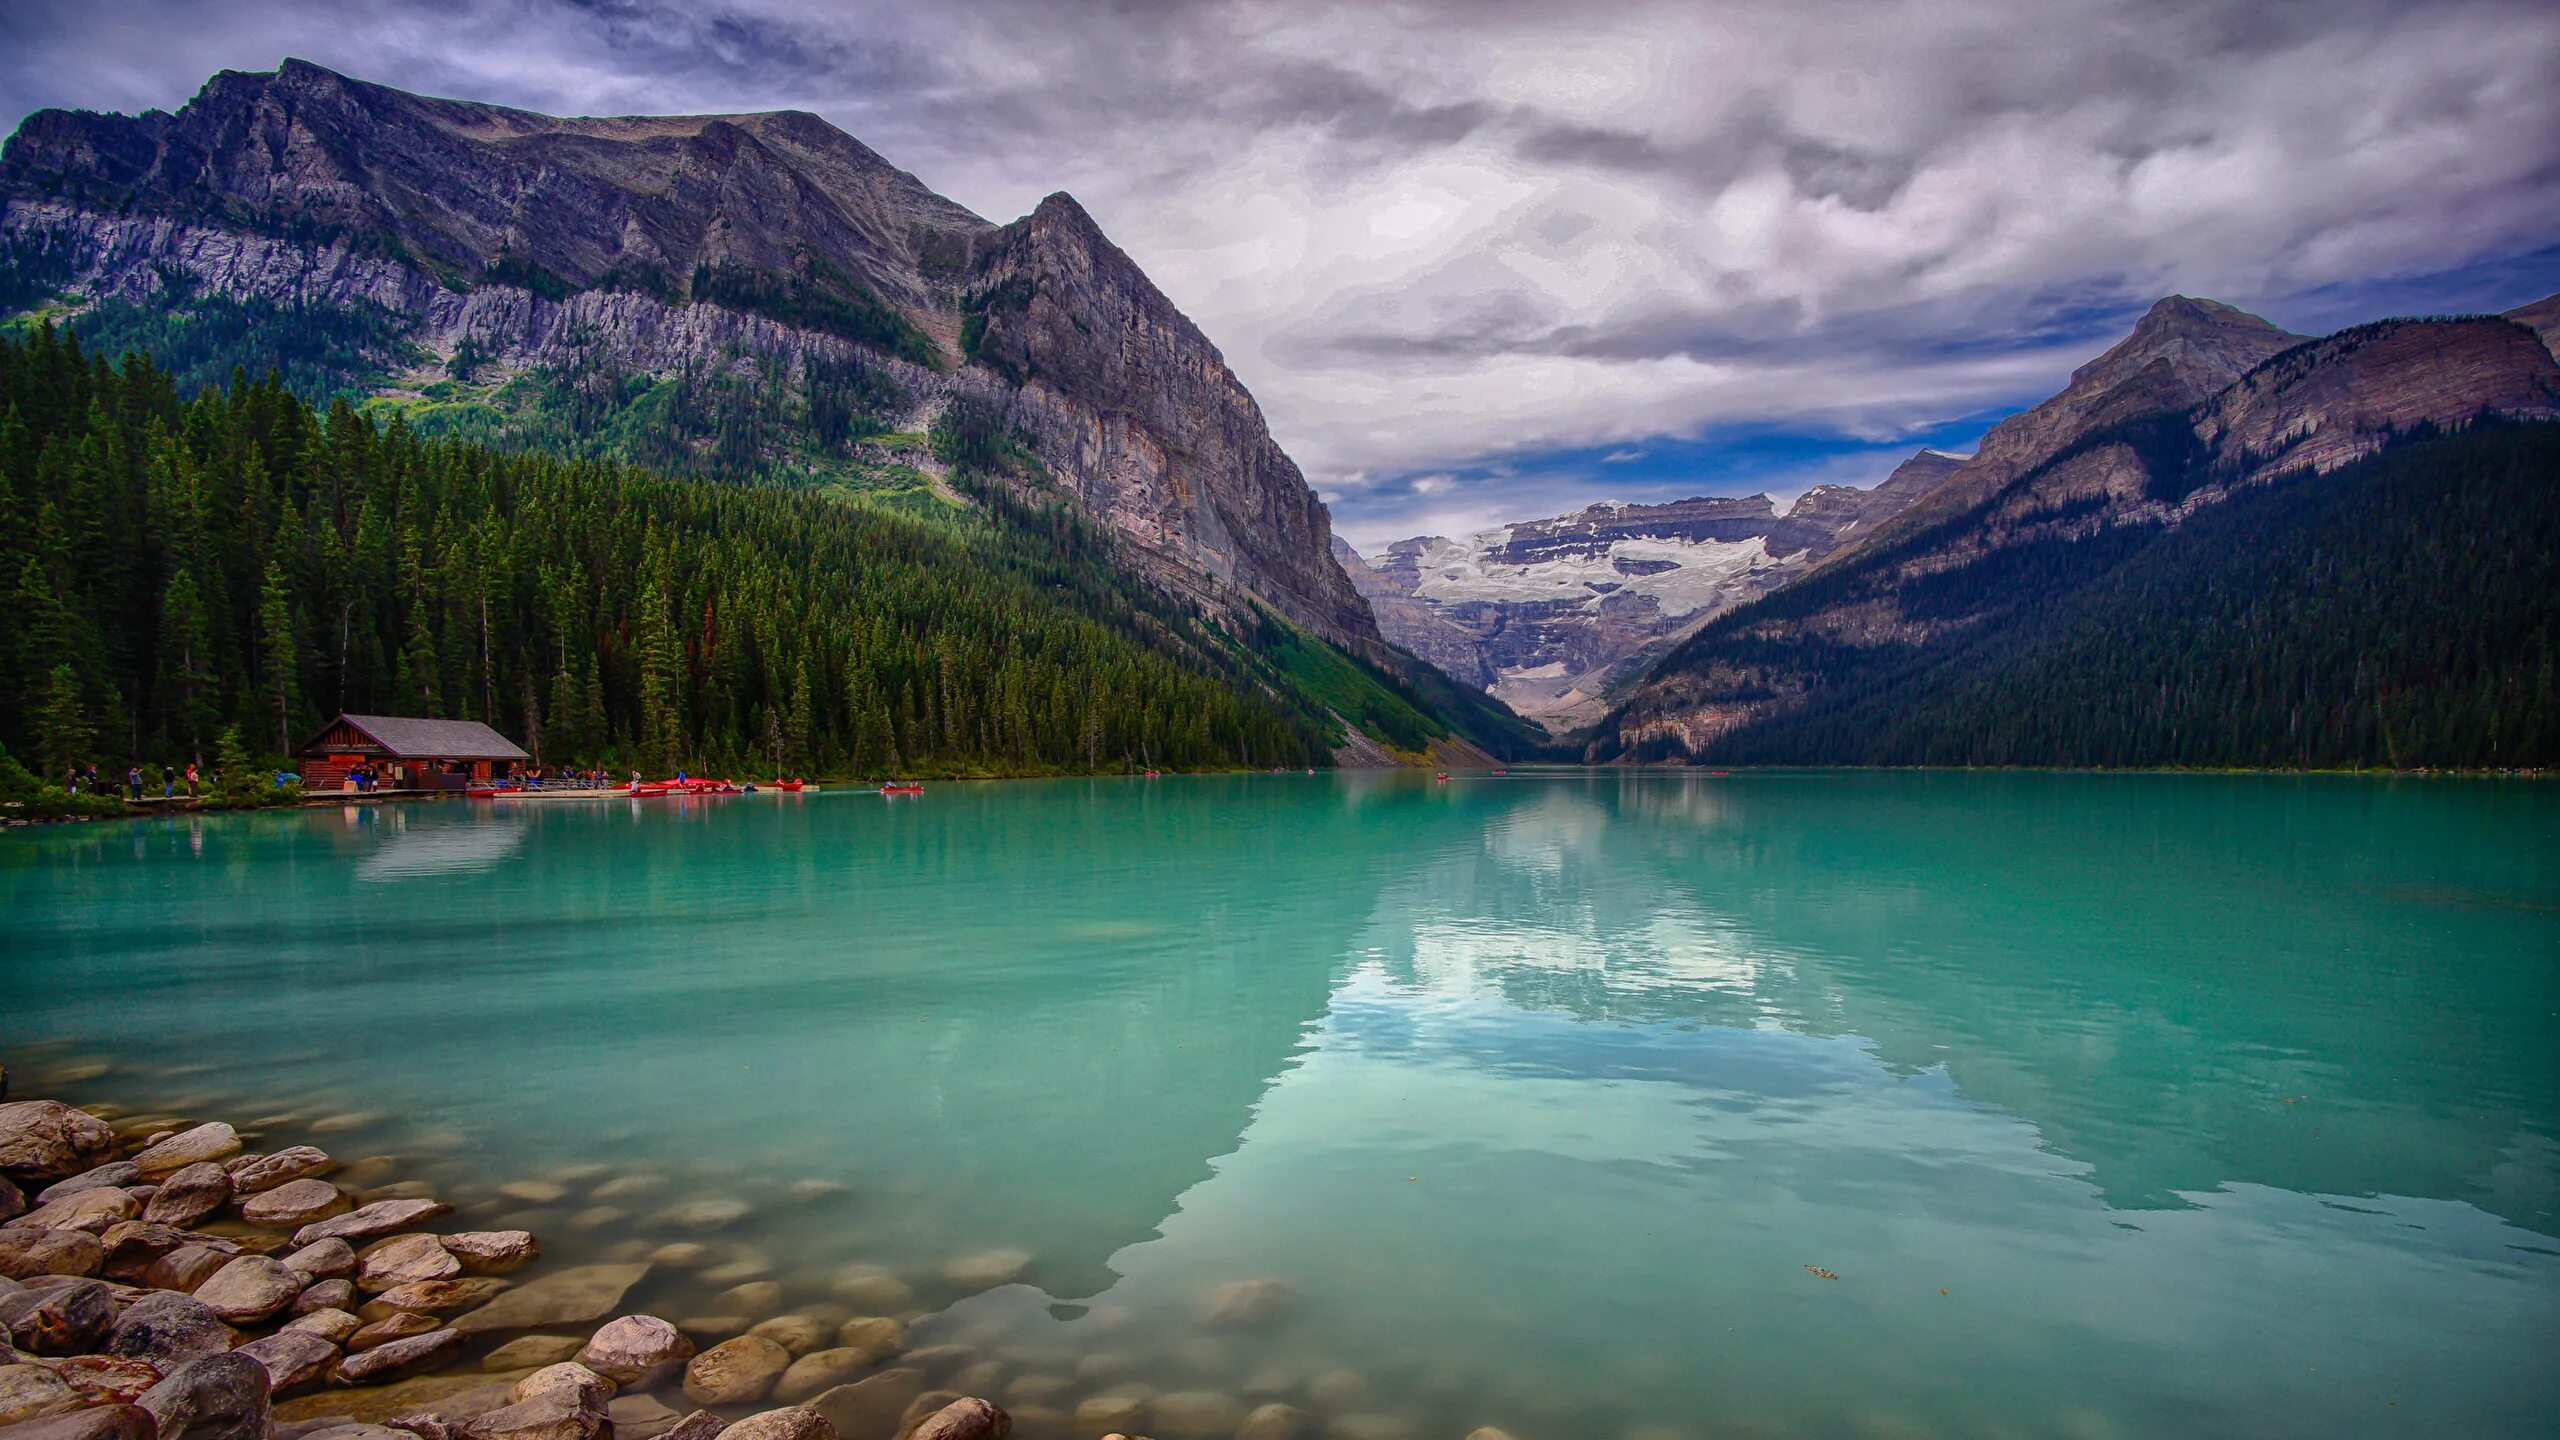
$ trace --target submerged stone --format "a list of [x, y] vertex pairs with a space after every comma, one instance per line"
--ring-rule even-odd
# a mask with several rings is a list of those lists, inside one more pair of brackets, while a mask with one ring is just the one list
[[991, 1249], [955, 1259], [945, 1267], [944, 1277], [953, 1284], [974, 1289], [990, 1289], [1017, 1282], [1029, 1269], [1033, 1259], [1028, 1253], [1017, 1249]]
[[730, 1425], [723, 1433], [732, 1440], [838, 1440], [838, 1433], [830, 1421], [817, 1411], [802, 1407], [786, 1407], [751, 1415]]
[[646, 1263], [579, 1267], [553, 1272], [522, 1284], [455, 1320], [455, 1328], [467, 1335], [503, 1330], [582, 1324], [602, 1319], [618, 1308], [625, 1293], [648, 1275], [650, 1268]]
[[791, 1363], [791, 1356], [781, 1345], [759, 1336], [748, 1335], [725, 1341], [695, 1356], [686, 1366], [683, 1390], [687, 1397], [702, 1406], [751, 1404], [768, 1394]]
[[512, 1371], [546, 1366], [577, 1357], [584, 1343], [574, 1336], [528, 1335], [509, 1340], [490, 1352], [483, 1360], [483, 1369], [489, 1371]]

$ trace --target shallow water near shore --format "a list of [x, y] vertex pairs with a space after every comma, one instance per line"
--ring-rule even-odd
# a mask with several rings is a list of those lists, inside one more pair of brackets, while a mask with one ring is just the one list
[[[742, 1274], [769, 1259], [790, 1309], [866, 1262], [913, 1281], [916, 1344], [970, 1343], [1003, 1364], [990, 1399], [1058, 1410], [1118, 1382], [1291, 1401], [1356, 1433], [1452, 1439], [1486, 1423], [1522, 1436], [2547, 1436], [2560, 1408], [2560, 920], [2560, 785], [2306, 777], [1520, 771], [1068, 781], [680, 801], [390, 805], [23, 830], [0, 836], [0, 1051], [29, 1095], [56, 1069], [66, 1098], [251, 1125], [349, 1157], [390, 1154], [481, 1223], [535, 1228], [555, 1263], [700, 1238]], [[1266, 1329], [1204, 1325], [1202, 1299], [1223, 1283], [1269, 1277], [1298, 1298]], [[670, 1317], [709, 1314], [721, 1282], [662, 1268], [631, 1302]], [[1029, 1256], [1021, 1283], [983, 1291], [941, 1274], [953, 1258], [997, 1248]], [[715, 1196], [751, 1207], [726, 1229], [688, 1230], [665, 1212]]]

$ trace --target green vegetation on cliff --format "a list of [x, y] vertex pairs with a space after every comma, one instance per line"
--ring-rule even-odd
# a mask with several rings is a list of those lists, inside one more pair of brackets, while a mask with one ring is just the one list
[[1274, 662], [1119, 572], [1104, 541], [1065, 503], [1018, 502], [996, 517], [809, 490], [674, 481], [606, 462], [508, 454], [372, 422], [342, 402], [319, 412], [272, 379], [182, 398], [174, 378], [141, 356], [114, 367], [42, 325], [21, 341], [0, 340], [0, 569], [15, 621], [0, 632], [0, 742], [50, 768], [85, 759], [194, 757], [233, 723], [260, 749], [281, 749], [339, 710], [485, 719], [551, 763], [914, 775], [1321, 764], [1332, 727], [1325, 708]]

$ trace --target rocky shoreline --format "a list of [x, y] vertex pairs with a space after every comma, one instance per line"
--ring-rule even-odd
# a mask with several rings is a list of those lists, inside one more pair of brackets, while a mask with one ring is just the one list
[[[458, 1229], [456, 1208], [384, 1156], [343, 1162], [309, 1142], [258, 1150], [289, 1116], [238, 1126], [11, 1096], [0, 1071], [0, 1440], [713, 1440], [1140, 1440], [1139, 1432], [1188, 1440], [1413, 1440], [1406, 1427], [1361, 1411], [1358, 1376], [1319, 1376], [1307, 1386], [1316, 1413], [1277, 1397], [1153, 1390], [1121, 1376], [1012, 1376], [1001, 1360], [962, 1343], [916, 1343], [910, 1327], [928, 1316], [907, 1279], [874, 1264], [784, 1284], [752, 1247], [632, 1236], [603, 1250], [603, 1262], [549, 1268], [531, 1228]], [[494, 1187], [501, 1202], [551, 1216], [574, 1197], [590, 1202], [567, 1221], [588, 1235], [631, 1229], [626, 1205], [652, 1192], [647, 1177], [592, 1174], [511, 1181]], [[1284, 1282], [1252, 1279], [1203, 1297], [1203, 1325], [1248, 1333], [1288, 1313], [1296, 1299]], [[1032, 1260], [1016, 1250], [958, 1257], [930, 1282], [973, 1293], [1017, 1282]], [[657, 1218], [707, 1238], [742, 1217], [742, 1201], [716, 1196], [677, 1203]], [[660, 1317], [625, 1303], [655, 1275], [706, 1294]], [[294, 1122], [321, 1140], [364, 1116]], [[1509, 1440], [1487, 1427], [1466, 1440]]]

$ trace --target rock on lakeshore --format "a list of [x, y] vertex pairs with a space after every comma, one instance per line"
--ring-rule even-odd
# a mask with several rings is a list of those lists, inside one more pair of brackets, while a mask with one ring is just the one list
[[532, 1233], [522, 1230], [462, 1232], [441, 1237], [444, 1248], [458, 1259], [466, 1272], [473, 1274], [503, 1274], [521, 1267], [539, 1257], [539, 1247]]
[[393, 1341], [345, 1357], [332, 1369], [331, 1378], [343, 1384], [356, 1385], [375, 1384], [415, 1373], [448, 1358], [466, 1342], [464, 1334], [449, 1328]]
[[155, 1440], [156, 1423], [150, 1413], [130, 1404], [114, 1404], [32, 1419], [9, 1426], [5, 1432], [6, 1440]]
[[224, 1320], [234, 1324], [256, 1323], [282, 1312], [295, 1300], [306, 1282], [303, 1277], [280, 1262], [262, 1255], [243, 1255], [232, 1260], [195, 1288], [194, 1297]]
[[112, 1288], [99, 1280], [72, 1278], [40, 1288], [15, 1286], [0, 1295], [0, 1327], [15, 1346], [42, 1356], [69, 1356], [91, 1349], [108, 1334], [115, 1318], [116, 1302]]
[[76, 1389], [48, 1368], [32, 1365], [13, 1364], [0, 1367], [0, 1427], [79, 1409], [85, 1402]]
[[817, 1411], [800, 1407], [788, 1407], [759, 1413], [736, 1422], [721, 1433], [731, 1440], [838, 1440], [838, 1433], [830, 1422]]
[[413, 1283], [456, 1278], [462, 1273], [461, 1263], [444, 1248], [438, 1237], [424, 1234], [399, 1235], [361, 1253], [356, 1283], [359, 1289], [377, 1293]]
[[265, 1440], [271, 1416], [269, 1372], [254, 1358], [227, 1352], [187, 1361], [137, 1400], [137, 1406], [153, 1415], [158, 1440]]
[[81, 1231], [15, 1227], [0, 1229], [0, 1278], [20, 1280], [46, 1275], [87, 1276], [97, 1274], [104, 1260], [105, 1248], [98, 1237]]
[[935, 1413], [913, 1431], [907, 1440], [1004, 1440], [1011, 1428], [1009, 1416], [1004, 1410], [983, 1399], [964, 1398], [953, 1402]]
[[274, 1187], [248, 1196], [239, 1207], [242, 1218], [254, 1225], [277, 1228], [296, 1228], [344, 1214], [354, 1207], [338, 1186], [317, 1177], [284, 1181]]
[[35, 1196], [37, 1203], [48, 1203], [63, 1196], [83, 1190], [111, 1187], [119, 1188], [133, 1186], [142, 1182], [139, 1167], [128, 1161], [114, 1161], [95, 1167], [54, 1183]]
[[612, 1381], [580, 1364], [563, 1362], [541, 1368], [517, 1380], [510, 1391], [510, 1398], [517, 1403], [549, 1398], [565, 1400], [576, 1407], [603, 1411], [618, 1389]]
[[355, 1242], [365, 1241], [407, 1230], [423, 1221], [450, 1212], [451, 1206], [443, 1202], [424, 1198], [378, 1200], [348, 1213], [300, 1227], [293, 1237], [294, 1246], [305, 1246], [333, 1237]]
[[382, 1318], [382, 1312], [404, 1311], [422, 1314], [453, 1315], [479, 1307], [513, 1287], [510, 1282], [497, 1276], [412, 1281], [379, 1293], [358, 1312], [369, 1318]]
[[703, 1406], [749, 1404], [765, 1397], [792, 1363], [789, 1352], [776, 1342], [752, 1334], [726, 1341], [695, 1356], [686, 1366], [683, 1390], [688, 1398]]
[[576, 1356], [578, 1363], [629, 1389], [650, 1389], [681, 1372], [696, 1353], [695, 1344], [670, 1323], [656, 1316], [641, 1315], [614, 1319], [598, 1330]]
[[75, 1175], [106, 1159], [114, 1144], [113, 1133], [104, 1121], [53, 1100], [0, 1103], [0, 1174], [17, 1181], [54, 1180]]
[[289, 1268], [314, 1280], [347, 1279], [356, 1274], [357, 1258], [352, 1247], [345, 1240], [332, 1237], [295, 1250], [284, 1256], [283, 1263]]
[[226, 1123], [212, 1122], [191, 1128], [149, 1147], [132, 1158], [145, 1179], [165, 1176], [196, 1163], [220, 1160], [240, 1152], [242, 1145], [233, 1127]]
[[166, 1177], [142, 1213], [146, 1222], [180, 1228], [194, 1226], [217, 1212], [232, 1199], [233, 1187], [229, 1174], [218, 1164], [206, 1160], [183, 1167]]
[[231, 1353], [246, 1356], [258, 1362], [268, 1372], [271, 1392], [279, 1392], [321, 1380], [338, 1357], [338, 1349], [330, 1340], [310, 1332], [288, 1328], [243, 1344]]
[[19, 1228], [39, 1228], [100, 1233], [116, 1223], [138, 1218], [144, 1207], [133, 1191], [114, 1189], [97, 1189], [77, 1192], [39, 1207], [14, 1222]]
[[208, 1305], [188, 1295], [161, 1291], [144, 1295], [127, 1306], [111, 1330], [103, 1348], [111, 1355], [148, 1361], [168, 1372], [191, 1360], [228, 1351], [236, 1345], [239, 1337]]
[[244, 1196], [263, 1193], [293, 1182], [325, 1175], [336, 1170], [339, 1165], [325, 1152], [312, 1146], [295, 1146], [257, 1157], [241, 1156], [231, 1161], [229, 1171], [235, 1192]]

